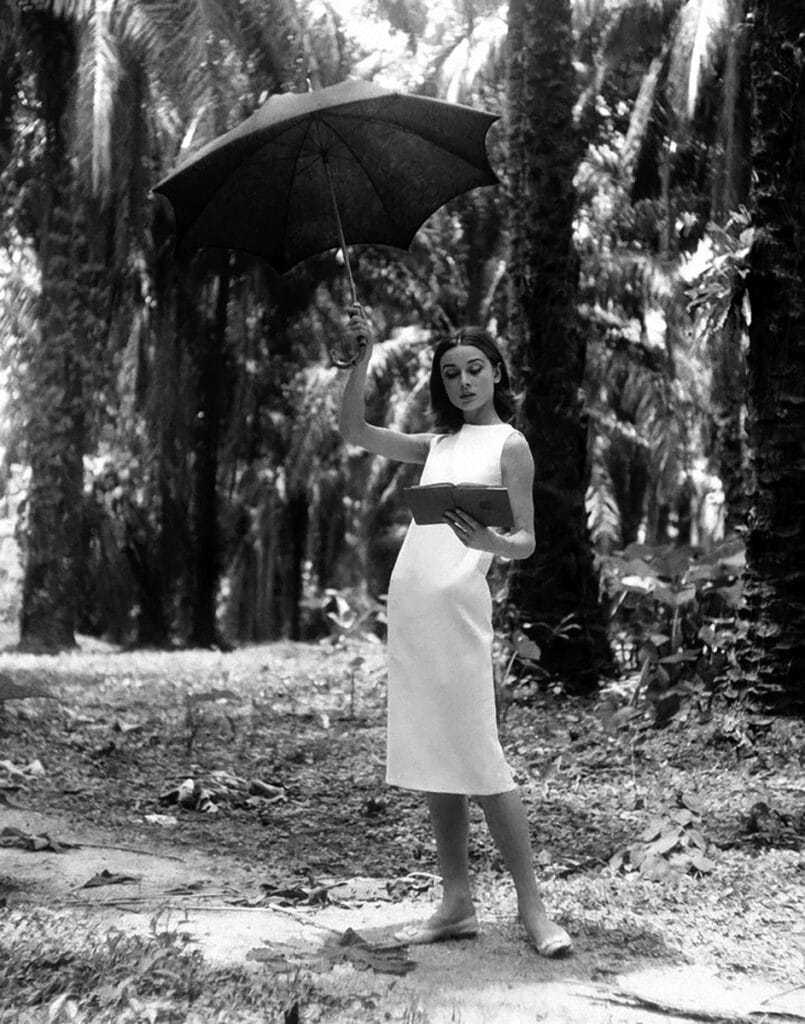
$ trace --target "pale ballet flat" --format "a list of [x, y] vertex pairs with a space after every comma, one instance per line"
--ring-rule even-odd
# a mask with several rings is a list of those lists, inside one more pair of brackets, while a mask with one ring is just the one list
[[572, 940], [569, 935], [561, 926], [556, 926], [560, 928], [560, 932], [538, 944], [532, 941], [532, 943], [539, 954], [544, 957], [551, 958], [569, 954], [573, 951], [573, 945]]
[[477, 936], [479, 929], [477, 916], [474, 914], [458, 921], [438, 926], [420, 925], [410, 925], [393, 935], [396, 941], [408, 944], [428, 944], [452, 939], [471, 938]]

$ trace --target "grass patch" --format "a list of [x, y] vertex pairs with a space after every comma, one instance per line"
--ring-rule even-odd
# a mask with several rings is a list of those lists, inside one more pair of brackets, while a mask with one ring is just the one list
[[0, 1020], [17, 1024], [66, 1021], [81, 1022], [186, 1022], [190, 1024], [293, 1021], [296, 1007], [306, 1002], [311, 988], [302, 975], [276, 976], [261, 965], [220, 968], [210, 967], [198, 950], [192, 950], [182, 936], [161, 927], [159, 917], [152, 918], [150, 935], [138, 936], [90, 924], [72, 915], [41, 909], [34, 912], [11, 911], [0, 918]]

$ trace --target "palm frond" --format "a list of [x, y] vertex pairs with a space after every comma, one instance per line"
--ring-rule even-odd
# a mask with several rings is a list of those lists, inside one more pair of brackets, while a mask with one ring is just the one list
[[72, 21], [83, 22], [91, 16], [96, 0], [33, 0], [33, 6], [38, 9], [45, 10], [54, 17]]
[[717, 62], [724, 50], [735, 15], [732, 0], [687, 0], [680, 13], [671, 53], [668, 75], [668, 87], [669, 99], [681, 121], [690, 121], [694, 116], [703, 83], [715, 72]]
[[659, 56], [654, 58], [642, 80], [639, 92], [633, 106], [627, 132], [623, 139], [621, 150], [622, 159], [620, 166], [621, 180], [626, 187], [631, 190], [635, 169], [640, 152], [646, 140], [654, 109], [658, 86], [668, 53], [667, 45]]
[[470, 33], [461, 37], [442, 60], [437, 75], [438, 93], [449, 102], [469, 102], [482, 84], [495, 79], [505, 60], [507, 29], [505, 5], [498, 10], [476, 21]]
[[113, 111], [120, 67], [119, 53], [112, 28], [113, 9], [115, 0], [96, 0], [87, 28], [87, 38], [79, 73], [80, 77], [90, 76], [86, 86], [91, 95], [92, 113], [90, 121], [92, 134], [91, 147], [91, 179], [93, 194], [100, 195], [108, 189], [111, 175]]
[[141, 60], [153, 68], [158, 67], [159, 63], [166, 58], [169, 43], [174, 40], [176, 19], [175, 14], [175, 5], [167, 0], [163, 2], [144, 2], [137, 0], [137, 2], [125, 3], [118, 6], [116, 13], [118, 31]]
[[594, 25], [611, 24], [623, 18], [627, 21], [655, 19], [666, 24], [676, 13], [685, 0], [572, 0], [572, 15], [574, 32], [577, 37], [586, 34]]

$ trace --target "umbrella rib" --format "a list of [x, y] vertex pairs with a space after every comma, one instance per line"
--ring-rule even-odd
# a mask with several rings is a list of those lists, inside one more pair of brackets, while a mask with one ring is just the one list
[[[396, 132], [400, 132], [425, 141], [431, 145], [470, 166], [474, 166], [472, 162], [468, 160], [442, 141], [436, 141], [426, 135], [420, 130], [409, 127], [393, 120], [374, 115], [351, 115], [347, 113], [342, 116], [344, 120], [350, 117], [363, 123], [387, 126]], [[325, 121], [328, 125], [339, 138], [344, 141], [342, 137], [332, 125], [330, 121]], [[349, 148], [348, 143], [343, 143]], [[446, 141], [450, 141], [449, 137]]]
[[[436, 142], [428, 138], [418, 131], [380, 117], [361, 116], [358, 120], [375, 124], [388, 126], [396, 131], [404, 133], [426, 141], [436, 149], [440, 149], [469, 166], [473, 166], [471, 162], [445, 145]], [[392, 214], [377, 187], [373, 178], [366, 171], [354, 150], [330, 120], [324, 120], [328, 127], [344, 146], [364, 172], [365, 175], [390, 221], [401, 228], [399, 220]], [[461, 194], [465, 189], [459, 189], [453, 196]], [[444, 203], [438, 205], [432, 213]]]
[[312, 117], [305, 125], [305, 129], [304, 134], [295, 154], [293, 164], [293, 170], [289, 177], [288, 189], [284, 206], [285, 214], [283, 227], [281, 235], [284, 250], [287, 235], [288, 225], [291, 209], [291, 195], [298, 167], [313, 121]]
[[[328, 121], [327, 123], [328, 127], [344, 146], [347, 151], [352, 155], [356, 162], [360, 167], [378, 199], [389, 220], [399, 227], [399, 221], [393, 216], [386, 203], [379, 191], [372, 177], [367, 172], [356, 153], [335, 126]], [[364, 121], [370, 120], [375, 123], [389, 124], [389, 122], [374, 118], [360, 118]]]

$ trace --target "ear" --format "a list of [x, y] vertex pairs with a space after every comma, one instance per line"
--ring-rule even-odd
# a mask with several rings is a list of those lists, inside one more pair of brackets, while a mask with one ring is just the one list
[[499, 363], [493, 367], [493, 379], [494, 383], [499, 383], [502, 377], [502, 372]]

